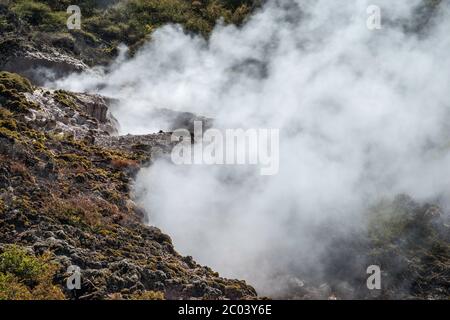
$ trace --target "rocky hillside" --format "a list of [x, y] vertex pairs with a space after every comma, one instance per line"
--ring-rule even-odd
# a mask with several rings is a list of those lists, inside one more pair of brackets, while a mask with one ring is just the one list
[[[0, 75], [0, 299], [60, 299], [76, 297], [82, 299], [161, 299], [198, 298], [231, 299], [256, 297], [255, 290], [241, 281], [224, 279], [207, 267], [198, 266], [190, 257], [182, 257], [174, 249], [169, 237], [154, 227], [147, 227], [143, 224], [144, 212], [131, 199], [133, 177], [141, 166], [150, 164], [153, 158], [170, 151], [170, 136], [166, 133], [143, 136], [113, 137], [119, 125], [108, 110], [108, 98], [93, 95], [49, 90], [37, 87], [42, 81], [110, 62], [117, 54], [117, 46], [122, 42], [135, 50], [148, 38], [156, 27], [170, 22], [183, 24], [190, 31], [208, 34], [219, 17], [224, 16], [226, 23], [241, 23], [256, 1], [196, 1], [178, 0], [144, 1], [65, 1], [1, 0], [0, 5], [0, 71]], [[65, 287], [66, 270], [71, 264], [82, 268], [82, 286], [77, 292], [69, 291]], [[73, 3], [80, 6], [83, 18], [81, 30], [68, 30], [66, 8]], [[175, 121], [189, 122], [192, 114], [174, 116]], [[160, 116], [171, 116], [170, 111], [162, 110]]]
[[[208, 36], [218, 19], [222, 18], [224, 22], [238, 24], [242, 23], [249, 12], [259, 4], [260, 0], [202, 0], [198, 1], [184, 0], [133, 0], [129, 1], [111, 0], [91, 0], [65, 1], [47, 0], [42, 1], [26, 0], [0, 0], [0, 70], [25, 72], [34, 82], [41, 80], [34, 69], [39, 67], [41, 73], [47, 71], [46, 76], [57, 77], [70, 72], [83, 70], [90, 66], [109, 63], [118, 53], [118, 44], [124, 44], [131, 48], [131, 54], [151, 37], [152, 32], [158, 27], [168, 23], [178, 23], [184, 26], [187, 31], [198, 33]], [[66, 25], [69, 15], [66, 11], [70, 5], [79, 5], [82, 14], [81, 29], [69, 30]]]
[[[237, 299], [255, 297], [255, 290], [242, 281], [224, 279], [210, 269], [197, 264], [189, 257], [182, 257], [174, 249], [170, 238], [155, 227], [147, 227], [142, 222], [145, 213], [131, 199], [131, 181], [140, 166], [149, 164], [154, 157], [170, 150], [170, 135], [163, 133], [138, 137], [128, 136], [117, 138], [109, 135], [114, 132], [115, 124], [102, 97], [59, 91], [50, 91], [32, 86], [28, 80], [16, 74], [0, 72], [0, 81], [0, 299], [55, 299], [77, 297], [81, 299], [109, 299], [128, 298], [139, 299], [164, 298], [168, 299], [191, 298]], [[70, 292], [65, 288], [66, 270], [69, 265], [78, 265], [82, 270], [82, 283], [80, 291]]]

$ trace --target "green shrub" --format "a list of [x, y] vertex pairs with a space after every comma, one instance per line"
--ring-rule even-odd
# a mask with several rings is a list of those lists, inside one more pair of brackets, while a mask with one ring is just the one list
[[44, 263], [35, 257], [29, 254], [23, 249], [17, 246], [13, 245], [8, 247], [0, 256], [0, 273], [8, 273], [13, 275], [28, 282], [37, 282], [40, 276], [43, 272], [45, 268]]
[[19, 92], [31, 92], [33, 91], [32, 86], [29, 80], [17, 74], [4, 71], [0, 72], [0, 85], [4, 85], [2, 90], [7, 89], [14, 89], [18, 91]]
[[32, 25], [37, 26], [44, 22], [48, 19], [51, 14], [51, 8], [47, 5], [41, 2], [37, 2], [30, 0], [24, 0], [20, 1], [12, 7], [12, 11], [16, 13], [19, 17], [23, 19]]
[[30, 25], [35, 26], [40, 30], [45, 31], [56, 31], [61, 30], [66, 27], [67, 15], [66, 11], [56, 11], [51, 8], [46, 4], [41, 1], [39, 2], [31, 0], [23, 0], [12, 6], [12, 11], [18, 15], [22, 19], [29, 23]]
[[11, 274], [4, 274], [0, 273], [0, 300], [32, 300], [32, 295], [28, 287], [21, 283], [16, 277]]
[[5, 247], [3, 253], [0, 254], [0, 300], [27, 300], [31, 299], [48, 300], [59, 300], [65, 298], [59, 286], [53, 285], [53, 279], [57, 269], [57, 265], [50, 263], [50, 254], [46, 253], [39, 258], [29, 253], [22, 247], [15, 245], [10, 245]]
[[42, 23], [38, 26], [40, 30], [45, 31], [52, 32], [56, 32], [68, 30], [66, 25], [68, 16], [66, 12], [51, 12]]
[[10, 28], [10, 26], [8, 21], [5, 16], [0, 16], [0, 30], [6, 30]]

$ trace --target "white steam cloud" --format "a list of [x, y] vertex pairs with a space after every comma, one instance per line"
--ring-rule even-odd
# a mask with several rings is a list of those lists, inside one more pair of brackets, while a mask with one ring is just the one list
[[[327, 249], [321, 230], [324, 225], [340, 231], [363, 224], [361, 212], [381, 198], [406, 193], [420, 200], [438, 199], [446, 204], [450, 198], [450, 58], [450, 18], [448, 2], [443, 1], [437, 13], [419, 33], [404, 27], [422, 24], [416, 10], [421, 0], [377, 1], [286, 0], [268, 2], [241, 27], [218, 25], [209, 40], [187, 34], [178, 26], [166, 26], [156, 31], [148, 44], [131, 60], [119, 59], [105, 75], [85, 74], [62, 80], [56, 85], [79, 91], [97, 90], [120, 101], [115, 113], [125, 133], [145, 133], [165, 128], [148, 117], [150, 111], [160, 107], [193, 112], [214, 118], [217, 128], [280, 128], [280, 172], [274, 176], [260, 176], [256, 168], [239, 166], [175, 166], [164, 159], [140, 172], [136, 184], [137, 195], [148, 210], [150, 223], [161, 228], [172, 237], [177, 250], [218, 271], [225, 276], [246, 279], [262, 294], [277, 295], [282, 289], [276, 276], [299, 276], [308, 270], [321, 274], [321, 258]], [[382, 9], [382, 30], [368, 31], [366, 8], [373, 3]]]

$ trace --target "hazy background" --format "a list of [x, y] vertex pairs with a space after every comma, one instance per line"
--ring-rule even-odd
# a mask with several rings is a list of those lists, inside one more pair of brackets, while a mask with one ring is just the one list
[[[424, 17], [418, 13], [419, 0], [338, 1], [322, 0], [270, 1], [240, 28], [218, 25], [209, 40], [184, 33], [180, 27], [170, 25], [159, 29], [133, 59], [127, 61], [123, 53], [113, 66], [87, 74], [74, 75], [53, 85], [77, 91], [95, 91], [120, 100], [113, 112], [121, 124], [122, 133], [146, 133], [164, 129], [166, 125], [151, 118], [151, 110], [160, 107], [193, 112], [214, 118], [217, 128], [280, 128], [280, 172], [274, 176], [260, 176], [258, 168], [233, 166], [175, 166], [164, 160], [140, 172], [135, 185], [136, 195], [148, 210], [150, 223], [159, 227], [171, 236], [178, 251], [218, 271], [224, 276], [246, 279], [262, 294], [277, 295], [289, 282], [313, 271], [320, 278], [328, 245], [324, 232], [349, 230], [365, 227], [362, 212], [379, 199], [405, 193], [419, 200], [438, 200], [445, 206], [450, 199], [450, 127], [450, 58], [450, 18], [448, 1], [443, 1], [438, 15], [419, 31], [415, 27], [422, 24]], [[367, 7], [372, 4], [380, 5], [382, 12], [382, 30], [371, 31], [366, 27]]]

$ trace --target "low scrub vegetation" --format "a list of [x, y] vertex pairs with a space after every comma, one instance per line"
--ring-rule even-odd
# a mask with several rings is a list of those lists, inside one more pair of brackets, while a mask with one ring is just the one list
[[[87, 0], [71, 1], [65, 0], [61, 1], [49, 0], [40, 1], [30, 0], [0, 1], [0, 34], [9, 33], [14, 37], [14, 33], [18, 28], [29, 34], [29, 38], [37, 42], [46, 42], [67, 52], [83, 56], [88, 64], [98, 62], [98, 55], [115, 56], [118, 44], [123, 43], [131, 47], [133, 53], [147, 39], [156, 28], [169, 23], [178, 23], [185, 27], [186, 31], [201, 34], [207, 37], [214, 27], [217, 21], [221, 19], [226, 23], [241, 24], [252, 10], [261, 1], [257, 0], [160, 0], [99, 1]], [[70, 15], [66, 11], [69, 5], [79, 5], [82, 15], [81, 30], [68, 30], [66, 23]]]
[[35, 256], [22, 247], [14, 245], [10, 245], [5, 247], [0, 255], [0, 300], [27, 300], [31, 299], [52, 300], [64, 299], [64, 296], [60, 288], [52, 283], [58, 266], [50, 262], [50, 254], [45, 254], [39, 257]]

